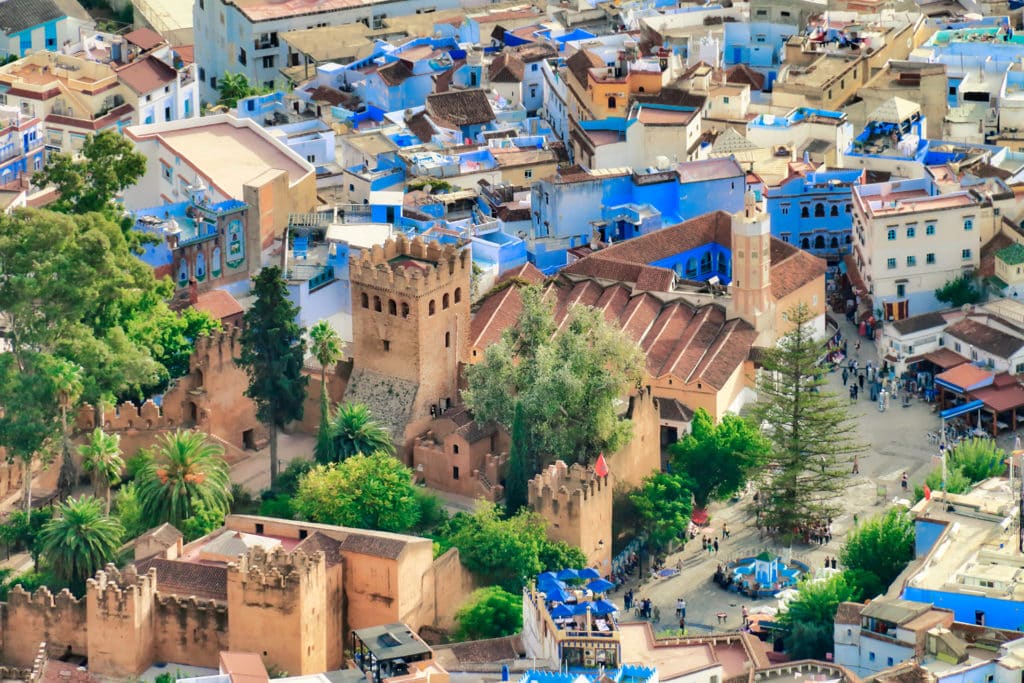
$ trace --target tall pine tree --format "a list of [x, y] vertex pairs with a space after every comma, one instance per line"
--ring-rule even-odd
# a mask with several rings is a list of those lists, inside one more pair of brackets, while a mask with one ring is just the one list
[[525, 416], [521, 402], [517, 401], [514, 408], [513, 419], [511, 431], [511, 444], [505, 488], [505, 500], [506, 516], [511, 517], [528, 504], [528, 482], [535, 472], [536, 468], [533, 455], [530, 438]]
[[842, 400], [824, 388], [826, 381], [818, 364], [823, 346], [813, 337], [813, 313], [802, 303], [789, 310], [786, 317], [794, 327], [772, 348], [766, 351], [758, 384], [759, 401], [753, 412], [765, 431], [770, 444], [759, 496], [761, 523], [782, 539], [791, 541], [802, 527], [836, 516], [839, 510], [839, 499], [846, 487], [853, 457], [864, 449], [856, 437], [856, 426]]
[[257, 418], [268, 427], [270, 434], [270, 470], [271, 484], [276, 480], [278, 472], [278, 430], [289, 422], [302, 418], [308, 378], [302, 374], [305, 348], [304, 329], [295, 323], [299, 310], [288, 298], [287, 287], [279, 267], [265, 267], [254, 280], [255, 303], [245, 314], [245, 326], [241, 338], [242, 353], [236, 363], [246, 371], [249, 377], [249, 386], [245, 394], [257, 404]]

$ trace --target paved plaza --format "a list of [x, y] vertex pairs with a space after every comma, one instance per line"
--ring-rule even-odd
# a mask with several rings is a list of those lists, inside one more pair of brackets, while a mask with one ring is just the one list
[[[682, 597], [687, 601], [686, 629], [688, 634], [695, 635], [738, 629], [742, 625], [741, 607], [776, 606], [775, 599], [756, 600], [724, 590], [711, 581], [717, 566], [733, 559], [754, 555], [765, 549], [805, 562], [813, 569], [823, 567], [825, 558], [837, 556], [856, 515], [862, 520], [878, 514], [893, 505], [894, 499], [905, 497], [899, 484], [903, 471], [909, 475], [911, 500], [914, 484], [919, 484], [934, 467], [938, 448], [928, 441], [927, 432], [938, 430], [939, 419], [927, 403], [915, 401], [907, 409], [892, 401], [884, 413], [861, 392], [861, 398], [849, 408], [858, 421], [861, 442], [868, 448], [859, 458], [859, 474], [851, 477], [849, 486], [842, 499], [843, 513], [833, 522], [831, 542], [825, 545], [782, 547], [759, 535], [748, 512], [750, 501], [749, 495], [737, 502], [714, 504], [710, 507], [710, 527], [703, 532], [719, 539], [720, 551], [713, 555], [701, 550], [700, 535], [666, 560], [666, 568], [683, 567], [679, 575], [665, 579], [647, 579], [638, 584], [635, 578], [630, 582], [636, 598], [649, 597], [660, 609], [661, 619], [655, 630], [678, 629], [675, 607], [677, 598]], [[874, 343], [862, 340], [859, 358], [862, 365], [869, 360], [878, 363]], [[843, 386], [840, 372], [829, 374], [829, 386], [845, 403], [848, 393]], [[843, 320], [840, 328], [849, 341], [848, 350], [854, 357], [855, 328]], [[999, 445], [1009, 450], [1012, 446], [1014, 435], [1008, 432], [999, 437]], [[732, 537], [723, 541], [721, 531], [723, 523], [728, 524]], [[624, 621], [637, 620], [631, 611], [620, 615]], [[719, 611], [728, 614], [725, 623], [717, 623]], [[622, 590], [613, 596], [616, 603], [622, 605]]]

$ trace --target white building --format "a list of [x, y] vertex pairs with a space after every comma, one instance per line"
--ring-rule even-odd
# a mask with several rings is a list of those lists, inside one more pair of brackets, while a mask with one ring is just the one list
[[931, 179], [920, 179], [853, 187], [853, 249], [856, 266], [877, 309], [881, 309], [885, 320], [899, 319], [942, 308], [934, 295], [935, 290], [950, 280], [975, 271], [980, 263], [981, 247], [994, 233], [993, 211], [989, 201], [966, 189], [939, 195]]

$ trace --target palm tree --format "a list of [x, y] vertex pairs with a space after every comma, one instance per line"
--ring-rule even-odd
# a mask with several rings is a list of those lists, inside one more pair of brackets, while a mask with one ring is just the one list
[[61, 429], [61, 443], [62, 461], [57, 486], [59, 499], [64, 500], [70, 495], [77, 481], [78, 476], [76, 464], [72, 455], [68, 422], [68, 414], [70, 410], [78, 401], [83, 391], [82, 367], [62, 359], [56, 359], [53, 367], [50, 371], [60, 409]]
[[311, 328], [310, 333], [312, 353], [317, 360], [321, 367], [321, 415], [315, 451], [315, 456], [318, 461], [329, 462], [334, 460], [334, 455], [331, 448], [333, 443], [329, 431], [329, 399], [326, 381], [328, 366], [332, 365], [338, 361], [342, 354], [342, 341], [336, 330], [325, 321], [321, 320]]
[[224, 448], [207, 440], [206, 435], [198, 431], [179, 431], [161, 436], [151, 460], [142, 467], [137, 476], [136, 485], [138, 496], [141, 501], [143, 518], [149, 528], [168, 522], [179, 528], [184, 520], [194, 515], [197, 503], [201, 503], [209, 513], [226, 514], [229, 510], [231, 495], [228, 467], [222, 457]]
[[123, 528], [118, 520], [103, 514], [101, 501], [93, 496], [81, 496], [57, 505], [55, 516], [43, 528], [40, 534], [42, 554], [55, 576], [80, 590], [88, 579], [110, 562], [115, 560], [123, 535]]
[[111, 506], [111, 487], [119, 481], [124, 465], [119, 444], [120, 434], [107, 434], [97, 426], [90, 435], [87, 443], [79, 447], [79, 452], [83, 460], [83, 469], [90, 473], [96, 496], [100, 497], [102, 492], [105, 502], [105, 514], [109, 515]]
[[356, 454], [368, 455], [379, 451], [394, 454], [395, 448], [388, 430], [374, 420], [367, 406], [361, 403], [346, 403], [339, 405], [330, 422], [330, 431], [333, 443], [333, 459], [340, 462]]

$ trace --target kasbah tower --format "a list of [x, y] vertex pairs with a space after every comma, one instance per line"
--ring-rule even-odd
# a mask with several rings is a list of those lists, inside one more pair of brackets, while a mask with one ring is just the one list
[[[351, 288], [353, 303], [353, 356], [356, 369], [346, 395], [369, 399], [371, 405], [383, 407], [381, 421], [392, 427], [400, 457], [409, 465], [413, 437], [425, 431], [433, 418], [458, 401], [460, 368], [467, 362], [469, 350], [471, 257], [468, 250], [400, 235], [353, 258], [350, 269]], [[397, 405], [395, 383], [406, 389], [404, 405]], [[385, 378], [397, 380], [389, 385]]]

